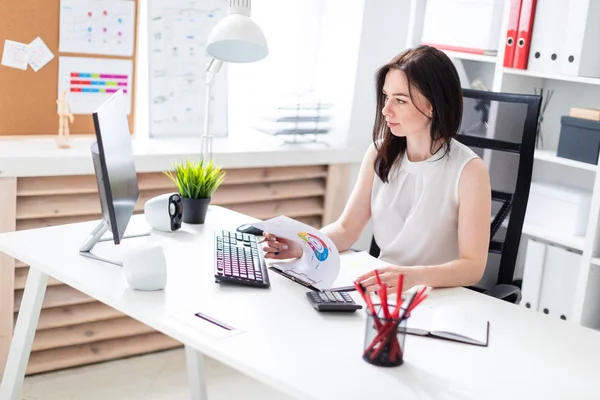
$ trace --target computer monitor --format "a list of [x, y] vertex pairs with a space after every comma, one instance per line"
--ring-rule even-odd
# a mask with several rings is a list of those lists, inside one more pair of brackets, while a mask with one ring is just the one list
[[[106, 259], [92, 253], [93, 247], [100, 241], [112, 240], [116, 246], [125, 238], [124, 234], [135, 208], [139, 195], [139, 190], [127, 117], [127, 110], [124, 93], [120, 89], [109, 98], [93, 113], [96, 141], [91, 147], [92, 157], [97, 184], [102, 215], [102, 220], [86, 240], [80, 250], [81, 255], [118, 265], [122, 265], [122, 261]], [[108, 230], [113, 234], [112, 239], [101, 239]]]

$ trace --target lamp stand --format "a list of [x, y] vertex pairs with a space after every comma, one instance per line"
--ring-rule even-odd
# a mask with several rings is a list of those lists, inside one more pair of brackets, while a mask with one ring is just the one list
[[210, 114], [211, 92], [212, 85], [215, 77], [219, 71], [223, 63], [223, 61], [212, 58], [208, 66], [206, 72], [206, 95], [205, 108], [204, 129], [204, 133], [201, 144], [202, 150], [202, 158], [204, 162], [208, 162], [213, 156], [213, 148], [212, 143], [213, 137], [210, 133]]

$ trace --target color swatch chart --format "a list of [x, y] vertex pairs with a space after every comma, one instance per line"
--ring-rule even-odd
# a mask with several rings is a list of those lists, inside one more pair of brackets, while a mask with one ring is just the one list
[[63, 90], [67, 92], [73, 114], [91, 114], [113, 94], [119, 90], [123, 90], [128, 108], [126, 113], [131, 114], [131, 89], [133, 69], [133, 64], [131, 60], [125, 60], [102, 58], [73, 57], [59, 56], [58, 97]]
[[61, 0], [60, 19], [60, 32], [59, 51], [63, 52], [110, 55], [129, 56], [133, 55], [134, 41], [135, 2], [129, 0]]
[[70, 88], [70, 92], [101, 93], [113, 93], [123, 88], [124, 93], [127, 93], [128, 81], [128, 76], [126, 75], [113, 74], [91, 73], [71, 72]]

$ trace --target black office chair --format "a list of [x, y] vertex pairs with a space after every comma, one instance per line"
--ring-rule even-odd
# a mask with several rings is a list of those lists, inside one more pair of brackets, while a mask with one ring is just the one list
[[[519, 303], [521, 296], [520, 288], [514, 284], [514, 271], [528, 199], [533, 166], [536, 137], [541, 100], [541, 96], [491, 92], [463, 89], [463, 117], [457, 140], [468, 146], [482, 158], [488, 167], [491, 181], [492, 195], [491, 237], [487, 264], [484, 275], [478, 284], [471, 289], [514, 303]], [[370, 254], [376, 258], [379, 254], [379, 248], [373, 238], [370, 248]]]

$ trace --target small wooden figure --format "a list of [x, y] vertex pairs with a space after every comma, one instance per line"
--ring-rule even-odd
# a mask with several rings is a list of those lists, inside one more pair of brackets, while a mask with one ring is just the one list
[[70, 148], [69, 137], [70, 134], [69, 129], [69, 122], [73, 123], [74, 119], [74, 115], [72, 114], [70, 104], [67, 98], [67, 94], [66, 90], [63, 90], [60, 96], [56, 101], [58, 108], [57, 112], [59, 116], [58, 144], [60, 148]]

